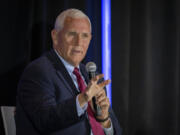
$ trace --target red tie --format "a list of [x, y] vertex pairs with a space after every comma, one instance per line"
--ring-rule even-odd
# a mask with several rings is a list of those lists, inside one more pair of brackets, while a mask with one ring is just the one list
[[[88, 101], [88, 106], [87, 110], [88, 116], [90, 123], [93, 134], [94, 135], [105, 135], [103, 130], [99, 122], [97, 122], [94, 116], [94, 113]], [[78, 85], [80, 91], [83, 92], [85, 91], [86, 86], [79, 72], [79, 69], [76, 67], [75, 66], [73, 73], [73, 75], [74, 73], [77, 79]]]

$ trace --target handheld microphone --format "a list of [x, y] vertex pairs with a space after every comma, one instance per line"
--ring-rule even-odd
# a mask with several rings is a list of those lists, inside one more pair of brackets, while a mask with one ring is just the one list
[[[86, 69], [88, 72], [90, 80], [91, 79], [96, 76], [96, 70], [97, 68], [95, 63], [93, 62], [88, 62], [86, 65]], [[96, 98], [94, 97], [92, 98], [93, 104], [93, 106], [95, 110], [96, 115], [99, 116], [102, 114], [100, 107], [96, 104]]]

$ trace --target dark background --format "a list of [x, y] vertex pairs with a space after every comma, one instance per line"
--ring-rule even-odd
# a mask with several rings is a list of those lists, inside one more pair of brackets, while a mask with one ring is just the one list
[[[123, 129], [123, 135], [180, 135], [180, 86], [180, 23], [180, 0], [175, 0], [111, 0], [112, 44], [112, 106]], [[27, 64], [41, 55], [52, 47], [50, 32], [53, 27], [56, 16], [65, 9], [70, 8], [77, 8], [82, 10], [90, 17], [92, 24], [93, 38], [85, 61], [93, 60], [97, 63], [99, 72], [101, 72], [101, 0], [2, 0], [0, 6], [0, 64], [0, 106], [5, 105], [15, 105], [17, 83], [24, 68]], [[1, 116], [0, 119], [0, 135], [4, 134], [3, 126]]]

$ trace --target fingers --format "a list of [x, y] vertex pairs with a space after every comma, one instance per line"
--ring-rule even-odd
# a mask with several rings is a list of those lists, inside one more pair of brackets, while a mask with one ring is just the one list
[[[104, 92], [106, 92], [102, 89], [111, 82], [110, 80], [106, 80], [98, 84], [96, 84], [97, 88], [96, 86], [96, 94], [93, 96], [100, 94], [102, 90], [102, 92]], [[104, 93], [104, 94], [105, 94], [106, 93]]]
[[107, 97], [105, 98], [99, 102], [98, 103], [97, 105], [101, 108], [101, 112], [102, 112], [101, 116], [102, 118], [106, 118], [108, 116], [108, 112], [110, 105], [109, 99]]
[[[92, 97], [93, 97], [102, 91], [103, 91], [105, 90], [101, 90], [112, 81], [108, 80], [106, 80], [100, 83], [97, 82], [105, 76], [102, 74], [99, 75], [95, 76], [90, 82], [86, 88], [86, 92], [84, 93], [86, 93], [86, 97], [89, 97], [87, 98], [88, 100], [88, 101], [92, 99]], [[105, 97], [105, 92], [104, 95]]]
[[[93, 78], [92, 77], [91, 83], [96, 83], [105, 76], [103, 75], [105, 74], [100, 74], [98, 75]], [[108, 79], [109, 80], [106, 80], [98, 84], [99, 86], [103, 88], [104, 87], [110, 83], [112, 81]]]
[[98, 75], [91, 79], [93, 80], [90, 81], [97, 83], [99, 79], [103, 78], [105, 76], [102, 74], [100, 74]]
[[99, 107], [100, 105], [101, 109], [105, 108], [109, 108], [110, 104], [109, 100], [110, 99], [106, 98], [104, 99], [99, 102]]
[[104, 90], [103, 90], [97, 94], [96, 97], [96, 104], [100, 106], [102, 108], [100, 109], [107, 108], [108, 109], [110, 105], [109, 99], [108, 99]]
[[105, 90], [102, 90], [98, 93], [97, 94], [95, 97], [96, 97], [96, 101], [99, 102], [103, 100], [105, 97], [106, 99], [106, 95]]
[[101, 88], [103, 88], [111, 82], [111, 80], [107, 79], [109, 80], [106, 80], [98, 84]]
[[106, 96], [102, 96], [96, 99], [96, 104], [100, 105], [98, 106], [103, 106], [107, 104], [109, 104], [109, 100]]

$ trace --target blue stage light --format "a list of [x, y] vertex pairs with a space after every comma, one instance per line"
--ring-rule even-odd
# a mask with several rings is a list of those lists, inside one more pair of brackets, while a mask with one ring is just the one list
[[[111, 1], [109, 0], [101, 0], [101, 11], [102, 17], [101, 21], [102, 27], [102, 71], [104, 75], [104, 78], [107, 79], [111, 79]], [[111, 88], [111, 84], [110, 84], [106, 87], [107, 89], [107, 95], [110, 100], [111, 105], [112, 103]]]

